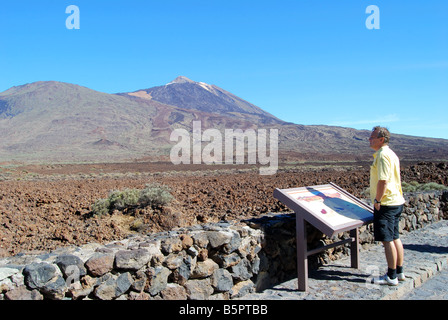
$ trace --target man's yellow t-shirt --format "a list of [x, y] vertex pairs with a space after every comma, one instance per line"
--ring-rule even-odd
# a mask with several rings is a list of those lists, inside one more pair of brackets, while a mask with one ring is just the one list
[[370, 172], [370, 195], [373, 204], [376, 196], [378, 180], [387, 180], [387, 188], [385, 194], [381, 200], [381, 205], [388, 206], [395, 206], [404, 204], [405, 202], [403, 195], [401, 184], [400, 169], [400, 164], [399, 159], [395, 153], [386, 145], [373, 154], [374, 160]]

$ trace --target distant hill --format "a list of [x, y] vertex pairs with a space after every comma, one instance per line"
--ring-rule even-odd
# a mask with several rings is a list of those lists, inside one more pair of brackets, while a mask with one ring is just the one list
[[[370, 131], [330, 126], [307, 126], [285, 122], [256, 106], [214, 85], [194, 81], [182, 76], [165, 85], [127, 93], [109, 94], [96, 91], [78, 85], [53, 81], [41, 81], [14, 87], [0, 93], [0, 161], [46, 161], [71, 162], [86, 161], [105, 162], [141, 159], [168, 160], [169, 151], [176, 142], [170, 142], [170, 134], [176, 127], [192, 132], [192, 121], [201, 121], [202, 129], [214, 128], [223, 131], [227, 129], [279, 129], [279, 160], [338, 160], [370, 159], [372, 152], [367, 145]], [[401, 157], [408, 159], [427, 160], [448, 159], [448, 140], [398, 135], [393, 135], [391, 145]]]

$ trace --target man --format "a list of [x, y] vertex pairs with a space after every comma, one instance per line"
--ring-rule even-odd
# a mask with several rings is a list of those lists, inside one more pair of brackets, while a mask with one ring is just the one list
[[373, 128], [369, 141], [372, 149], [376, 151], [373, 156], [374, 160], [370, 172], [370, 193], [371, 199], [374, 204], [374, 235], [375, 241], [381, 241], [384, 247], [388, 269], [387, 275], [374, 279], [374, 283], [381, 284], [398, 285], [398, 281], [404, 281], [403, 265], [404, 253], [403, 246], [399, 237], [399, 222], [405, 200], [404, 200], [401, 186], [400, 169], [400, 163], [396, 154], [392, 151], [388, 145], [390, 136], [388, 129], [378, 126]]

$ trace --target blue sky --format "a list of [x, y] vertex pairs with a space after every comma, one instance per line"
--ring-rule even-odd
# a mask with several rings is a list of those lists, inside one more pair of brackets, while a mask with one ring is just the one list
[[[448, 1], [376, 0], [269, 0], [211, 0], [207, 1], [185, 0], [142, 1], [134, 0], [70, 0], [24, 1], [0, 1], [0, 92], [13, 86], [43, 80], [62, 81], [82, 85], [98, 91], [113, 93], [131, 91], [168, 83], [179, 75], [219, 86], [258, 106], [284, 120], [300, 124], [326, 124], [370, 130], [374, 125], [385, 125], [394, 133], [448, 139]], [[66, 19], [70, 16], [65, 12], [68, 5], [77, 5], [80, 11], [80, 29], [66, 29]], [[370, 15], [365, 10], [370, 4], [379, 7], [380, 29], [368, 29], [365, 23]]]

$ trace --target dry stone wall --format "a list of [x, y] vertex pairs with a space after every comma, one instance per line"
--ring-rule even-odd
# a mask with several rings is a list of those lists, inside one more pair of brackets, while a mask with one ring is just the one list
[[[234, 299], [256, 290], [261, 290], [296, 276], [295, 214], [270, 214], [265, 216], [238, 223], [221, 223], [197, 225], [193, 227], [144, 236], [140, 235], [103, 245], [92, 243], [84, 246], [62, 248], [48, 253], [22, 254], [0, 259], [0, 300], [87, 299], [113, 300], [190, 299], [202, 300], [209, 299]], [[401, 232], [409, 232], [425, 225], [448, 217], [448, 191], [406, 195], [406, 203], [400, 227]], [[348, 247], [336, 247], [310, 259], [310, 268], [349, 253]], [[308, 224], [308, 249], [349, 236], [345, 232], [330, 240]], [[363, 246], [371, 245], [373, 241], [371, 225], [360, 229], [360, 241]]]
[[[296, 258], [295, 215], [291, 214], [279, 215], [269, 214], [259, 218], [247, 221], [248, 225], [255, 229], [262, 229], [264, 238], [263, 247], [259, 254], [261, 265], [256, 282], [256, 290], [261, 290], [291, 279], [297, 277]], [[432, 223], [448, 218], [448, 191], [436, 191], [420, 193], [405, 193], [405, 203], [399, 226], [400, 233], [411, 232]], [[308, 257], [309, 269], [313, 269], [350, 254], [350, 247], [347, 243], [345, 246], [339, 246]], [[327, 237], [307, 222], [307, 246], [309, 250], [349, 238], [349, 232], [341, 233], [331, 238]], [[359, 240], [362, 248], [366, 248], [376, 243], [373, 234], [373, 223], [359, 228]]]
[[262, 248], [262, 231], [252, 229], [244, 224], [237, 224], [224, 223], [198, 225], [190, 228], [144, 236], [137, 236], [103, 245], [93, 243], [79, 247], [62, 248], [53, 252], [35, 255], [20, 254], [0, 260], [0, 287], [2, 299], [29, 299], [33, 300], [50, 299], [129, 299], [133, 300], [146, 299], [227, 299], [239, 297], [254, 289], [253, 277], [259, 272], [260, 259], [258, 254]]

